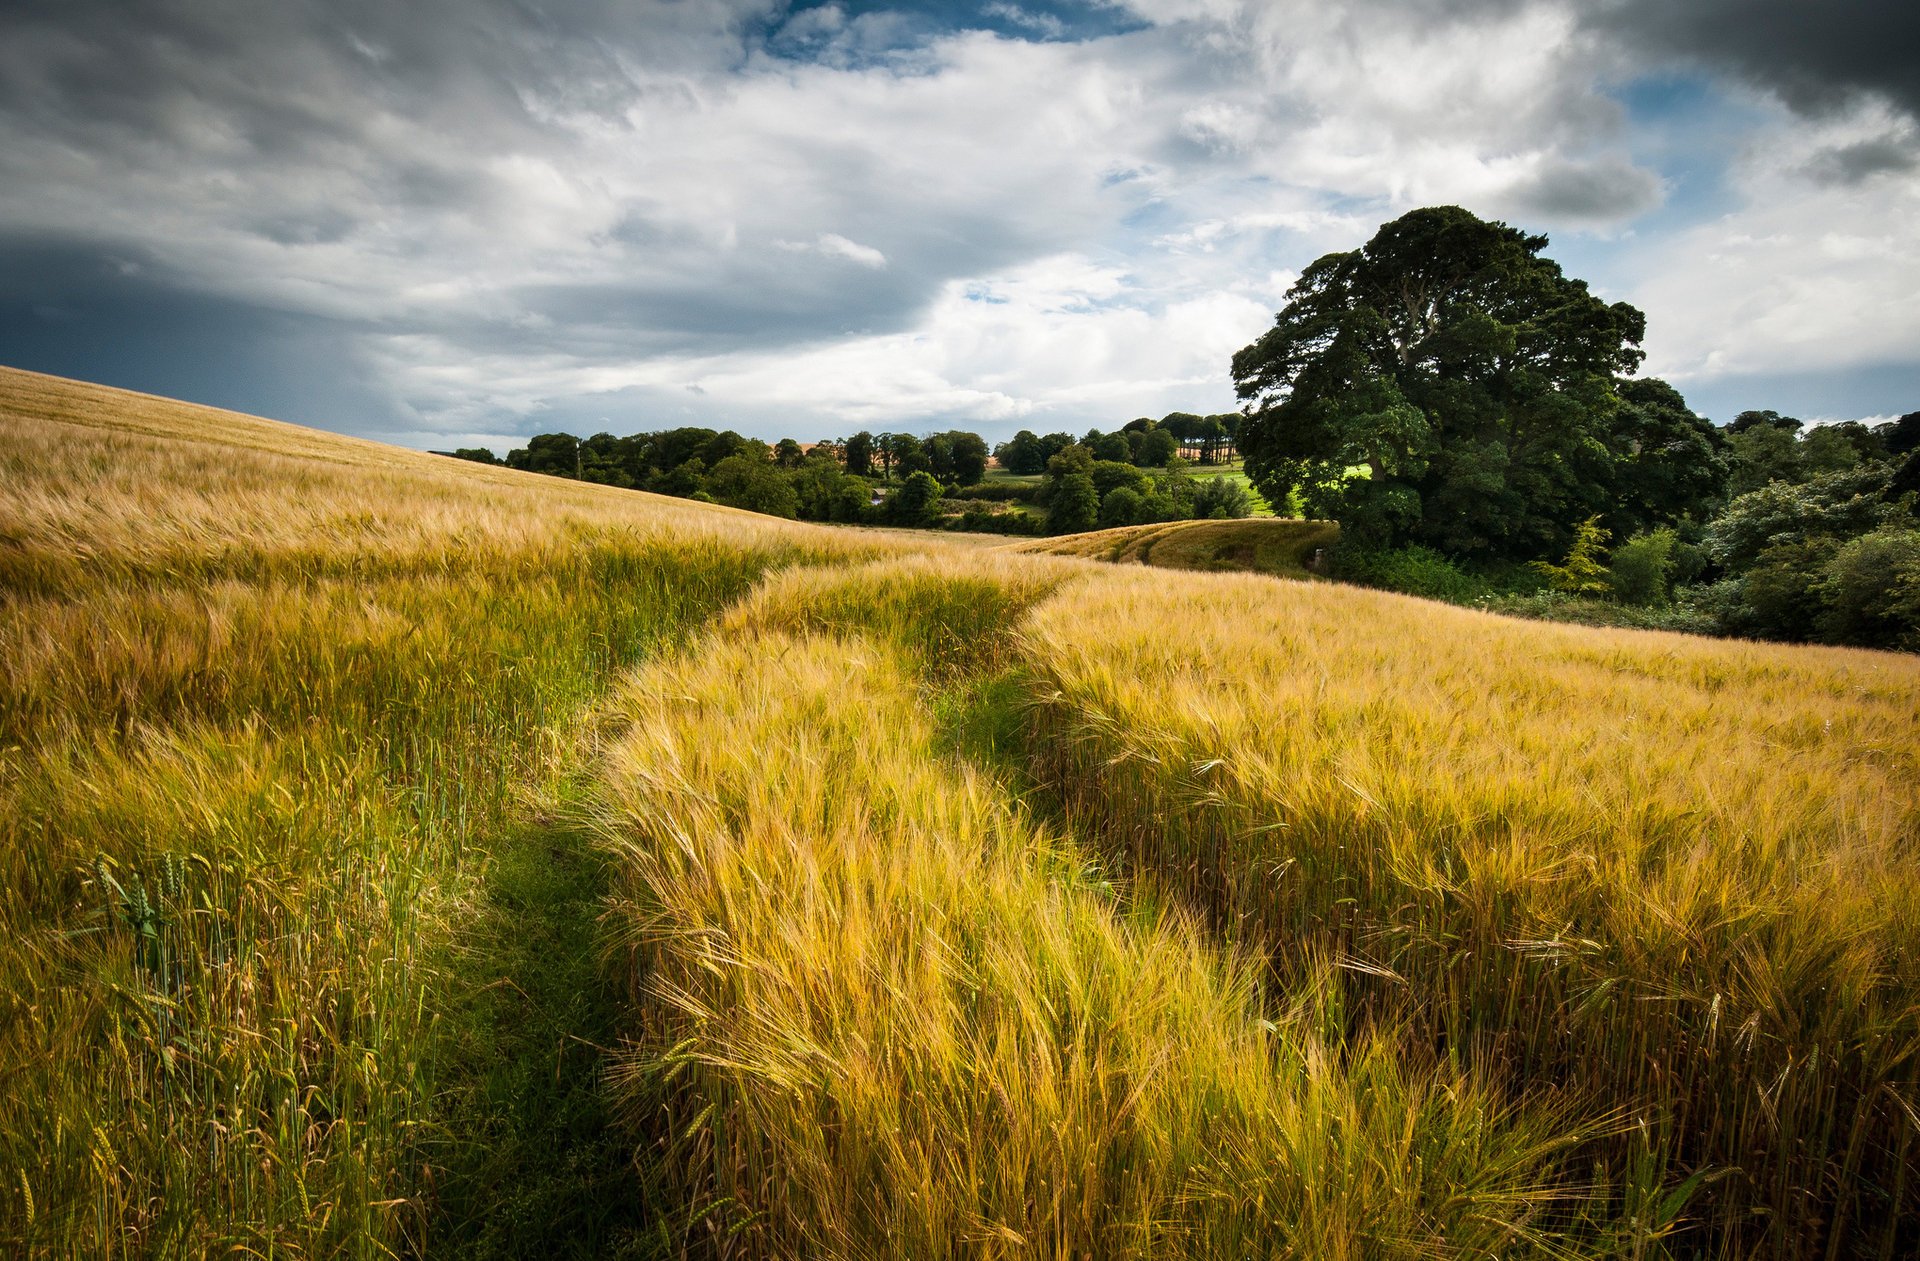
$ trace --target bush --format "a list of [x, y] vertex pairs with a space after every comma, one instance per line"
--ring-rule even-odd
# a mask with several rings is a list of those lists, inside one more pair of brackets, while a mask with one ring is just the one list
[[948, 499], [993, 502], [1037, 502], [1041, 487], [1039, 483], [985, 482], [950, 490], [947, 495]]
[[1014, 512], [997, 512], [976, 507], [968, 507], [960, 516], [947, 519], [942, 527], [960, 532], [987, 533], [1021, 536], [1036, 536], [1042, 533], [1042, 519], [1031, 515]]
[[1194, 497], [1193, 515], [1197, 518], [1218, 519], [1236, 519], [1248, 517], [1251, 511], [1251, 500], [1245, 487], [1236, 480], [1226, 477], [1201, 479]]
[[1134, 525], [1144, 518], [1144, 501], [1141, 495], [1129, 487], [1121, 486], [1109, 491], [1102, 501], [1098, 523], [1104, 528], [1109, 528]]
[[1404, 548], [1368, 551], [1341, 549], [1335, 554], [1335, 572], [1338, 577], [1387, 590], [1458, 603], [1470, 603], [1488, 594], [1484, 584], [1462, 570], [1441, 553], [1419, 545], [1411, 545]]
[[1665, 607], [1670, 601], [1671, 583], [1678, 563], [1677, 537], [1671, 528], [1663, 527], [1654, 531], [1637, 534], [1613, 550], [1608, 568], [1609, 583], [1616, 598], [1625, 604], [1642, 607]]
[[1609, 532], [1599, 525], [1599, 518], [1595, 516], [1588, 519], [1579, 526], [1564, 565], [1555, 565], [1542, 561], [1532, 561], [1531, 567], [1544, 576], [1553, 590], [1572, 595], [1603, 595], [1609, 591], [1608, 572], [1602, 561]]
[[1920, 627], [1920, 530], [1889, 526], [1850, 541], [1835, 553], [1814, 586], [1826, 607], [1813, 619], [1820, 638], [1834, 642], [1886, 648], [1920, 647], [1915, 631]]

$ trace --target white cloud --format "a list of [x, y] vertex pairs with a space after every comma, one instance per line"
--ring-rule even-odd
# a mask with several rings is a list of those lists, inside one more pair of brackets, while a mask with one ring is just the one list
[[881, 268], [887, 266], [887, 258], [881, 251], [858, 243], [836, 233], [822, 233], [810, 241], [775, 240], [774, 244], [779, 249], [799, 253], [813, 253], [831, 257], [841, 257], [869, 268]]
[[1920, 345], [1920, 310], [1913, 301], [1920, 279], [1920, 173], [1892, 169], [1857, 180], [1823, 178], [1816, 156], [1871, 139], [1893, 124], [1881, 110], [1870, 107], [1852, 114], [1810, 121], [1781, 112], [1738, 160], [1731, 174], [1742, 200], [1737, 210], [1641, 247], [1631, 292], [1649, 314], [1649, 369], [1683, 383], [1729, 376], [1910, 361]]
[[[693, 0], [672, 6], [606, 6], [601, 28], [498, 64], [399, 27], [315, 33], [274, 11], [253, 54], [225, 62], [185, 41], [135, 40], [129, 53], [157, 82], [129, 118], [68, 108], [60, 74], [75, 45], [26, 41], [0, 51], [0, 79], [39, 112], [0, 114], [0, 234], [82, 236], [200, 293], [323, 318], [349, 330], [410, 426], [454, 434], [523, 429], [616, 392], [772, 431], [806, 422], [820, 432], [944, 419], [1082, 427], [1148, 411], [1230, 407], [1227, 357], [1264, 328], [1302, 266], [1414, 205], [1454, 202], [1531, 227], [1619, 236], [1672, 193], [1671, 181], [1643, 163], [1628, 113], [1602, 88], [1633, 70], [1564, 0], [1461, 6], [1426, 0], [1130, 0], [1149, 28], [1071, 43], [1052, 14], [1002, 0], [981, 11], [1050, 42], [920, 29], [906, 16], [825, 6], [788, 14], [770, 0]], [[1649, 309], [1653, 365], [1679, 377], [1907, 354], [1920, 340], [1909, 300], [1919, 274], [1911, 126], [1886, 110], [1809, 124], [1777, 109], [1734, 174], [1729, 214], [1679, 231], [1650, 223], [1603, 287]], [[416, 91], [399, 74], [424, 63], [439, 76]]]

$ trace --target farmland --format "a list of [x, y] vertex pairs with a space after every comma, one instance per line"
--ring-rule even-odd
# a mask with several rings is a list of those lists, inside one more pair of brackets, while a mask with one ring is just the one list
[[1920, 1243], [1920, 662], [1910, 656], [1523, 622], [1374, 591], [1213, 568], [1295, 573], [1325, 527], [1281, 521], [1199, 522], [1074, 537], [1070, 555], [778, 521], [725, 508], [462, 462], [18, 372], [0, 374], [4, 889], [0, 911], [0, 1247], [12, 1255], [468, 1255], [1112, 1257], [1901, 1256]]

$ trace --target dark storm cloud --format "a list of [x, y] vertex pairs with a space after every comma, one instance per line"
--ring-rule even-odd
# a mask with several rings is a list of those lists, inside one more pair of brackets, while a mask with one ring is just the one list
[[1911, 0], [1606, 0], [1585, 7], [1586, 22], [1637, 49], [1660, 56], [1676, 55], [1732, 71], [1807, 111], [1838, 106], [1860, 92], [1879, 93], [1910, 114], [1920, 114], [1920, 6]]
[[358, 361], [351, 330], [330, 321], [188, 293], [156, 279], [148, 263], [133, 253], [105, 253], [90, 243], [49, 239], [0, 243], [0, 343], [7, 363], [142, 391], [213, 402], [229, 408], [360, 433], [396, 432], [406, 427], [404, 411], [396, 401], [365, 385], [366, 374], [350, 370]]
[[1920, 166], [1920, 142], [1910, 133], [1902, 138], [1887, 137], [1833, 148], [1818, 155], [1809, 165], [1809, 173], [1823, 182], [1856, 185], [1877, 175], [1905, 173]]

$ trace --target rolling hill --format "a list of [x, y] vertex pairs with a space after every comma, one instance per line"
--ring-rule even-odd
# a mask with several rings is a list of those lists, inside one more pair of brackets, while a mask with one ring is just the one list
[[1288, 521], [1202, 522], [998, 548], [823, 527], [477, 465], [28, 373], [0, 371], [0, 1247], [11, 1255], [1116, 1257], [1901, 1256], [1920, 1238], [1920, 659], [1530, 622], [1323, 582], [1286, 581], [1333, 527]]
[[1331, 548], [1340, 536], [1337, 523], [1256, 517], [1237, 520], [1202, 520], [1117, 528], [1009, 544], [1009, 550], [1196, 571], [1246, 571], [1296, 579], [1308, 578], [1317, 551]]

